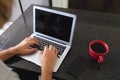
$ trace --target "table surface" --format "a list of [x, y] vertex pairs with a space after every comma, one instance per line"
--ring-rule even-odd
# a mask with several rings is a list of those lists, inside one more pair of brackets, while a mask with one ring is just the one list
[[[79, 10], [71, 9], [53, 8], [55, 9], [67, 12], [72, 13], [77, 15], [77, 19], [74, 36], [72, 47], [59, 69], [55, 74], [54, 72], [54, 76], [61, 78], [64, 80], [120, 80], [120, 75], [119, 77], [120, 71], [120, 36], [119, 38], [120, 30], [120, 15], [118, 14], [112, 14], [106, 13], [94, 12]], [[17, 44], [26, 37], [30, 35], [32, 32], [32, 23], [33, 25], [32, 18], [32, 6], [30, 6], [25, 12], [25, 16], [27, 24], [26, 26], [24, 23], [24, 21], [22, 16], [19, 17], [0, 37], [0, 43], [1, 49], [6, 49]], [[91, 60], [89, 56], [88, 49], [89, 42], [96, 39], [106, 41], [110, 48], [110, 50], [108, 54], [105, 58], [104, 63], [100, 65], [97, 64], [92, 61]], [[67, 73], [68, 68], [73, 61], [74, 61], [77, 56], [80, 56], [88, 60], [88, 63], [78, 78], [76, 78]], [[9, 65], [24, 69], [30, 70], [36, 72], [40, 72], [40, 67], [32, 63], [31, 63], [16, 56], [5, 62]]]

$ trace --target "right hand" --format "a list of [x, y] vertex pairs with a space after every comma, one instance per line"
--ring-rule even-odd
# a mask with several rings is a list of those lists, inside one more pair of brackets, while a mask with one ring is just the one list
[[57, 57], [58, 50], [52, 45], [48, 46], [50, 47], [47, 46], [43, 49], [45, 50], [41, 52], [40, 55], [41, 62], [42, 66], [42, 70], [43, 69], [46, 71], [53, 71], [53, 70]]

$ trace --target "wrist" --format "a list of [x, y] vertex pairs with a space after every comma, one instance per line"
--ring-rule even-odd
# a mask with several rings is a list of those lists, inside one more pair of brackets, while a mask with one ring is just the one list
[[43, 70], [47, 72], [52, 73], [53, 72], [53, 68], [54, 66], [50, 64], [46, 63], [47, 64], [42, 64], [42, 68], [41, 66], [42, 70]]
[[17, 55], [17, 49], [14, 47], [12, 47], [8, 49], [8, 53], [9, 53], [14, 56], [15, 55]]
[[0, 51], [0, 58], [3, 62], [4, 61], [16, 55], [16, 53], [14, 49], [12, 48], [11, 48], [4, 50]]
[[52, 69], [49, 69], [49, 67], [43, 67], [41, 68], [42, 72], [41, 70], [42, 73], [41, 80], [52, 80]]
[[49, 74], [53, 73], [51, 72], [54, 70], [49, 67], [41, 67], [42, 72], [44, 72]]

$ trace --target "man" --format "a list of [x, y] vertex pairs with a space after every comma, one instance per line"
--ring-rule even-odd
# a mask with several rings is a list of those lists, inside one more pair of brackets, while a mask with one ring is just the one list
[[[2, 61], [4, 61], [14, 56], [19, 54], [20, 55], [32, 54], [33, 53], [37, 51], [39, 49], [35, 48], [30, 48], [30, 45], [35, 44], [39, 46], [40, 46], [37, 40], [33, 38], [29, 37], [25, 39], [22, 42], [17, 45], [5, 50], [1, 51], [0, 52], [0, 80], [20, 80], [16, 73], [12, 72]], [[42, 60], [40, 60], [42, 64], [41, 69], [41, 80], [51, 80], [52, 78], [52, 73], [55, 62], [57, 58], [57, 50], [54, 46], [50, 45], [49, 48], [47, 45], [44, 49], [40, 54], [40, 59]], [[0, 28], [2, 28], [3, 24], [8, 21], [10, 16], [12, 4], [13, 2], [13, 0], [0, 0]]]

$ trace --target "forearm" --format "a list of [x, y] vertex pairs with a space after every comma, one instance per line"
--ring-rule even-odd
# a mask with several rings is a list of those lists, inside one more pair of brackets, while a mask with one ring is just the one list
[[42, 72], [41, 76], [41, 80], [52, 80], [52, 70], [48, 69], [42, 68], [42, 71], [41, 74]]
[[16, 53], [13, 47], [2, 51], [0, 51], [0, 60], [4, 61], [14, 56]]

